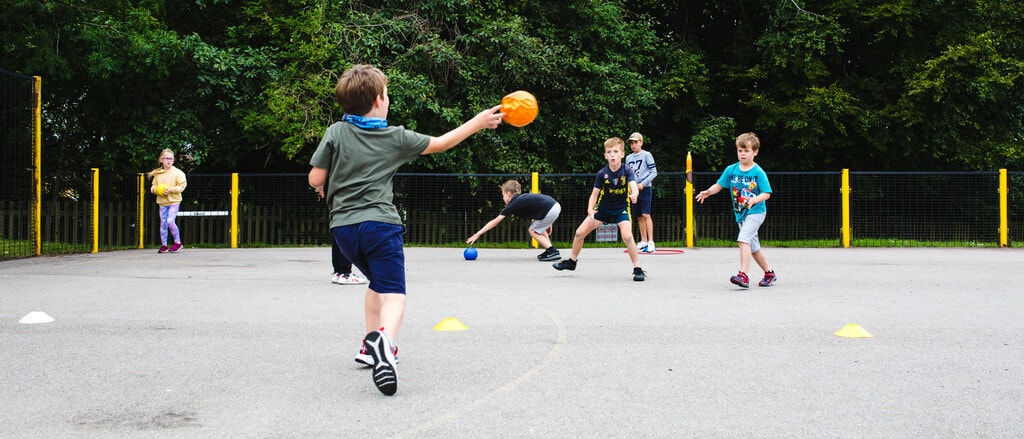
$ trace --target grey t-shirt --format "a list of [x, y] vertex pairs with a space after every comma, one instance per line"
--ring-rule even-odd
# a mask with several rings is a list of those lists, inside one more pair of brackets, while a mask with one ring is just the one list
[[325, 189], [330, 209], [330, 228], [372, 221], [401, 225], [402, 221], [393, 203], [393, 176], [402, 165], [417, 158], [429, 145], [430, 137], [398, 126], [374, 129], [359, 128], [347, 122], [336, 122], [327, 128], [323, 137], [309, 163], [314, 167], [328, 169], [328, 177]]
[[651, 187], [653, 179], [658, 175], [655, 162], [652, 154], [646, 150], [642, 150], [638, 153], [631, 153], [625, 158], [624, 163], [631, 168], [636, 176], [637, 182], [645, 187]]

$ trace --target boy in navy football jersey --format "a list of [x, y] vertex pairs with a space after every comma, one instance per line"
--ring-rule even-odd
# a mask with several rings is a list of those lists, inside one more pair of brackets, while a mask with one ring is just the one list
[[624, 150], [624, 143], [621, 138], [613, 137], [606, 140], [604, 144], [604, 155], [608, 164], [597, 173], [588, 203], [587, 217], [577, 229], [574, 236], [571, 257], [553, 265], [556, 270], [575, 270], [579, 254], [586, 236], [603, 224], [617, 224], [622, 240], [626, 245], [633, 267], [633, 281], [644, 281], [647, 275], [639, 266], [638, 250], [632, 234], [630, 203], [636, 203], [638, 194], [635, 174], [627, 166], [623, 166]]

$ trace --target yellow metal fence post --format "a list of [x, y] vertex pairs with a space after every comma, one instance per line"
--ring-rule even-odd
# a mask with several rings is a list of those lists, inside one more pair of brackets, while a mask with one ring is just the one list
[[136, 222], [138, 230], [138, 249], [144, 249], [144, 227], [145, 205], [145, 195], [147, 192], [145, 188], [145, 174], [139, 173], [137, 178], [138, 182], [138, 199], [137, 220]]
[[232, 173], [231, 186], [231, 217], [230, 222], [231, 248], [238, 248], [238, 198], [239, 194], [238, 181], [238, 173]]
[[850, 202], [849, 197], [851, 191], [849, 177], [849, 169], [843, 169], [842, 172], [841, 183], [842, 205], [842, 227], [841, 231], [843, 248], [849, 248], [852, 240], [852, 231], [850, 223]]
[[1007, 169], [999, 169], [999, 208], [1000, 214], [999, 223], [999, 247], [1007, 247], [1009, 243], [1008, 216], [1008, 182]]
[[92, 198], [92, 246], [91, 253], [98, 253], [99, 245], [99, 168], [91, 168], [92, 174], [93, 197]]
[[41, 238], [42, 234], [41, 203], [41, 98], [41, 77], [34, 76], [34, 85], [33, 92], [35, 101], [34, 104], [34, 131], [33, 178], [34, 188], [32, 214], [32, 220], [34, 232], [34, 253], [37, 257], [42, 254], [42, 249]]
[[[539, 178], [539, 172], [531, 172], [531, 193], [535, 194], [540, 193]], [[531, 244], [530, 244], [532, 248], [538, 248], [539, 246], [538, 242], [533, 238], [531, 236]]]
[[694, 238], [695, 234], [694, 229], [695, 222], [694, 217], [694, 204], [692, 166], [692, 157], [689, 151], [686, 158], [686, 181], [685, 186], [686, 208], [686, 244], [687, 248], [694, 248]]

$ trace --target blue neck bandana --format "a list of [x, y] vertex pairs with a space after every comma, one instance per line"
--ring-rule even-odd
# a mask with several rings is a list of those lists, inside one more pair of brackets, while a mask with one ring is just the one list
[[350, 123], [360, 128], [367, 129], [376, 129], [388, 127], [388, 123], [386, 119], [378, 118], [369, 118], [361, 116], [348, 114], [344, 114], [342, 120], [343, 121]]

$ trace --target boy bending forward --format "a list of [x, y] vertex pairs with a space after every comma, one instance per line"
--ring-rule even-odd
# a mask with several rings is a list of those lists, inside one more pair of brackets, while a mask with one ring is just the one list
[[481, 229], [466, 240], [467, 244], [472, 244], [486, 232], [500, 224], [507, 215], [514, 215], [527, 220], [534, 220], [528, 229], [529, 233], [545, 251], [536, 257], [541, 261], [551, 261], [560, 259], [560, 253], [552, 244], [550, 240], [552, 225], [557, 219], [561, 211], [561, 206], [555, 199], [550, 196], [542, 194], [521, 194], [522, 189], [520, 183], [514, 180], [507, 180], [501, 187], [503, 200], [506, 205], [499, 215], [484, 225]]

